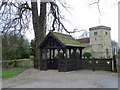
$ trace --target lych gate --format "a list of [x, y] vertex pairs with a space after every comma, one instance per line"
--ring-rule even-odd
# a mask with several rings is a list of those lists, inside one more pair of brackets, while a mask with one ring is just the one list
[[83, 69], [102, 70], [111, 71], [112, 71], [112, 59], [99, 59], [95, 58], [85, 59], [82, 58], [82, 49], [84, 49], [81, 44], [72, 37], [72, 36], [60, 33], [50, 31], [49, 33], [41, 43], [39, 46], [40, 50], [40, 68], [41, 70], [54, 69], [58, 69], [58, 71], [67, 71]]
[[[82, 49], [84, 49], [81, 44], [72, 37], [72, 36], [60, 33], [50, 31], [49, 33], [42, 42], [39, 46], [40, 50], [40, 57], [41, 59], [40, 64], [40, 68], [41, 70], [54, 69], [58, 69], [58, 71], [62, 71], [77, 70], [79, 69], [78, 61], [76, 61], [79, 57], [79, 61], [82, 57]], [[77, 55], [78, 54], [80, 55]]]

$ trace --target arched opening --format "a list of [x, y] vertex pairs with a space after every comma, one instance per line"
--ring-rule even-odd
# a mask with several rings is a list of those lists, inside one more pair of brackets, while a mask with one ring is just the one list
[[48, 54], [47, 65], [47, 69], [58, 69], [58, 62], [57, 53], [58, 53], [57, 49], [49, 49]]

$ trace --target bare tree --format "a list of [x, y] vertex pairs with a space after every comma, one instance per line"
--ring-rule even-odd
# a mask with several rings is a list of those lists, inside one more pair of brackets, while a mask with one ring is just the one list
[[40, 5], [40, 16], [38, 16], [38, 9], [37, 2], [31, 2], [32, 8], [32, 12], [33, 26], [35, 34], [36, 49], [35, 60], [35, 65], [36, 63], [35, 67], [39, 65], [36, 65], [39, 63], [40, 59], [39, 55], [40, 57], [40, 50], [38, 48], [39, 43], [42, 42], [43, 38], [44, 39], [46, 32], [46, 27], [45, 29], [46, 23], [46, 4], [48, 3], [44, 2], [41, 2]]
[[[29, 29], [29, 24], [31, 16], [31, 10], [32, 12], [32, 16], [34, 32], [35, 36], [36, 48], [36, 55], [35, 53], [36, 59], [38, 61], [35, 61], [37, 64], [39, 60], [40, 62], [39, 54], [40, 56], [40, 52], [38, 48], [39, 43], [42, 41], [45, 36], [46, 30], [46, 5], [49, 3], [50, 5], [50, 12], [52, 15], [54, 19], [53, 18], [52, 26], [50, 26], [54, 29], [52, 30], [58, 29], [59, 32], [60, 28], [62, 30], [64, 30], [69, 33], [73, 33], [71, 32], [69, 32], [65, 27], [61, 21], [62, 18], [60, 14], [58, 5], [57, 5], [54, 0], [54, 2], [42, 2], [40, 4], [40, 8], [38, 8], [37, 3], [38, 2], [15, 2], [17, 3], [13, 2], [2, 2], [1, 6], [0, 7], [0, 13], [2, 29], [2, 33], [11, 32], [11, 33], [14, 32], [19, 34], [23, 34], [27, 31], [24, 31]], [[38, 16], [38, 10], [40, 10], [40, 16]], [[57, 24], [58, 28], [55, 28]], [[63, 3], [62, 5], [65, 7]], [[31, 7], [30, 5], [31, 3]]]

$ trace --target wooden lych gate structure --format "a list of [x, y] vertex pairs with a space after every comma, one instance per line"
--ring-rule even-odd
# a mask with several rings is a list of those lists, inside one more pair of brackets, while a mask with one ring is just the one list
[[[41, 54], [40, 55], [41, 60], [40, 63], [40, 68], [41, 70], [54, 69], [59, 69], [57, 70], [61, 71], [76, 70], [77, 69], [76, 65], [77, 67], [76, 63], [77, 65], [76, 59], [75, 52], [79, 52], [79, 58], [82, 58], [82, 49], [84, 49], [84, 47], [82, 47], [82, 45], [72, 37], [72, 36], [60, 33], [50, 31], [49, 33], [42, 42], [39, 47], [40, 47]], [[72, 61], [71, 58], [74, 58]]]
[[76, 40], [70, 35], [68, 35], [60, 33], [50, 31], [48, 35], [45, 38], [40, 44], [39, 46], [40, 50], [40, 69], [43, 70], [54, 69], [58, 69], [58, 71], [69, 71], [83, 69], [89, 69], [96, 70], [96, 69], [100, 70], [104, 70], [111, 71], [112, 69], [112, 59], [107, 60], [109, 59], [104, 60], [100, 59], [99, 60], [97, 59], [82, 59], [82, 49], [84, 49], [84, 47]]

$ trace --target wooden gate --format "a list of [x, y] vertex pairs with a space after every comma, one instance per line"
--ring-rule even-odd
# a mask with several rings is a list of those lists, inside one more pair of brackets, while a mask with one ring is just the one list
[[86, 69], [99, 70], [112, 71], [112, 59], [82, 59], [77, 62], [81, 62], [79, 64], [79, 68], [82, 69]]
[[112, 71], [112, 59], [68, 59], [66, 60], [59, 60], [58, 63], [58, 70], [61, 71], [68, 71], [77, 70], [84, 69], [97, 70]]
[[60, 71], [70, 71], [75, 70], [86, 69], [95, 70], [99, 70], [112, 71], [112, 59], [65, 59], [67, 60], [61, 59], [62, 60], [55, 59], [51, 59], [47, 60], [48, 59], [44, 60], [40, 60], [42, 61], [41, 65], [42, 63], [41, 68], [41, 70], [54, 69], [58, 69]]
[[58, 69], [58, 59], [48, 59], [47, 62], [47, 69]]

